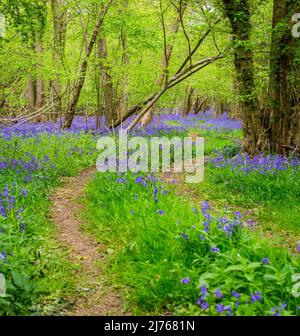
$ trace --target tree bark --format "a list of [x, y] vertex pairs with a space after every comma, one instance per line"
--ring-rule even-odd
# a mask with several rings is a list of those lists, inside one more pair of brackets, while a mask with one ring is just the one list
[[[40, 73], [39, 72], [37, 77], [36, 84], [36, 104], [35, 108], [37, 111], [41, 109], [45, 106], [46, 101], [45, 92], [45, 83], [43, 78], [42, 78]], [[40, 38], [38, 38], [36, 42], [36, 51], [39, 59], [43, 51], [42, 43]], [[39, 121], [43, 118], [41, 117], [40, 116], [38, 121]], [[41, 66], [37, 65], [37, 69], [38, 68]]]
[[77, 82], [76, 82], [74, 90], [74, 94], [69, 107], [65, 115], [65, 119], [63, 127], [65, 130], [71, 127], [75, 114], [77, 105], [79, 100], [82, 89], [85, 82], [88, 64], [88, 61], [98, 37], [102, 24], [110, 6], [112, 2], [111, 0], [108, 5], [104, 7], [102, 7], [98, 16], [96, 22], [90, 42], [87, 51], [85, 58], [81, 65]]
[[63, 66], [63, 57], [65, 48], [66, 36], [67, 23], [66, 21], [65, 0], [51, 0], [51, 6], [53, 21], [53, 63], [57, 69], [54, 80], [51, 81], [51, 96], [53, 100], [52, 117], [53, 120], [56, 120], [62, 112], [61, 81], [61, 73]]
[[[174, 21], [171, 25], [171, 32], [175, 35], [171, 44], [166, 44], [164, 50], [165, 48], [164, 53], [161, 64], [161, 73], [158, 78], [156, 82], [157, 85], [162, 88], [168, 78], [168, 70], [175, 40], [175, 38], [179, 30], [181, 21], [183, 16], [186, 9], [186, 5], [185, 5], [178, 9], [179, 11], [178, 15]], [[153, 120], [154, 108], [151, 108], [144, 116], [141, 121], [141, 126], [145, 126], [151, 122]], [[162, 22], [164, 19], [162, 14], [162, 16]]]
[[300, 143], [299, 139], [300, 129], [300, 62], [296, 54], [299, 43], [297, 39], [293, 37], [291, 32], [293, 23], [291, 21], [293, 14], [300, 12], [300, 2], [287, 0], [274, 0], [273, 9], [273, 20], [272, 43], [270, 57], [270, 81], [269, 85], [270, 107], [270, 122], [269, 126], [270, 150], [273, 153], [287, 155], [291, 153], [300, 152]]
[[[127, 36], [124, 24], [121, 29], [121, 33], [120, 40], [122, 48], [122, 61], [123, 71], [121, 81], [122, 90], [119, 105], [117, 111], [118, 109], [118, 117], [121, 118], [121, 116], [125, 114], [127, 106], [128, 100], [128, 70], [127, 70], [129, 63], [129, 58], [127, 40]], [[124, 12], [128, 10], [129, 1], [128, 0], [124, 0], [122, 3], [123, 8], [122, 9], [123, 13]]]
[[244, 147], [247, 152], [254, 155], [258, 150], [257, 145], [259, 143], [262, 132], [260, 116], [257, 99], [255, 92], [254, 67], [254, 54], [250, 47], [251, 17], [249, 0], [242, 0], [238, 1], [232, 0], [223, 0], [224, 11], [229, 20], [232, 30], [232, 40], [234, 52], [234, 64], [235, 66], [242, 114], [244, 138]]
[[106, 127], [112, 127], [113, 123], [117, 118], [116, 108], [114, 101], [114, 88], [111, 75], [111, 71], [110, 67], [108, 63], [107, 46], [107, 42], [105, 38], [101, 37], [98, 42], [98, 52], [99, 66], [100, 76], [102, 80], [103, 102], [103, 108], [105, 112], [106, 122]]
[[30, 78], [28, 82], [28, 92], [27, 96], [28, 100], [28, 108], [30, 113], [31, 113], [35, 112], [36, 108], [36, 80], [32, 78]]

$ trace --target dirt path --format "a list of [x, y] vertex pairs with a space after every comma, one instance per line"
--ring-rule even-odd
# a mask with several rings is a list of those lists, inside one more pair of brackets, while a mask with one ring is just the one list
[[79, 215], [82, 208], [79, 199], [84, 193], [84, 189], [95, 170], [95, 169], [84, 170], [79, 176], [65, 179], [63, 186], [57, 190], [51, 197], [53, 204], [50, 213], [52, 221], [57, 225], [59, 234], [59, 240], [70, 249], [70, 257], [72, 261], [80, 266], [78, 277], [79, 281], [77, 291], [79, 296], [75, 298], [75, 306], [72, 311], [67, 312], [65, 315], [81, 316], [98, 316], [113, 315], [117, 316], [124, 315], [123, 304], [121, 297], [113, 290], [107, 287], [101, 274], [101, 270], [97, 265], [104, 258], [99, 251], [101, 247], [94, 239], [82, 230], [84, 223], [80, 220]]

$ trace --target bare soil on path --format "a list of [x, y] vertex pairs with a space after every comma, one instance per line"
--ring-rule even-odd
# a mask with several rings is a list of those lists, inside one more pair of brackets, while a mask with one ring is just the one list
[[56, 190], [54, 194], [50, 197], [52, 204], [50, 212], [50, 217], [58, 229], [58, 239], [68, 248], [71, 261], [79, 265], [79, 274], [76, 275], [80, 280], [77, 287], [74, 308], [62, 315], [81, 316], [118, 316], [127, 315], [123, 309], [124, 305], [122, 298], [116, 291], [105, 284], [105, 280], [98, 264], [105, 261], [105, 257], [101, 252], [101, 245], [90, 235], [83, 230], [85, 222], [79, 217], [83, 206], [80, 202], [80, 198], [84, 195], [84, 191], [85, 187], [96, 171], [95, 169], [89, 169], [82, 172], [77, 176], [64, 179], [63, 186]]

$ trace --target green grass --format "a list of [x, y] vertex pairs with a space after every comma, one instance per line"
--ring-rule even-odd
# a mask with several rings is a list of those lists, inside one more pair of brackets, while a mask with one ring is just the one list
[[[0, 315], [43, 315], [56, 314], [69, 304], [68, 297], [72, 296], [76, 286], [74, 274], [77, 267], [69, 262], [67, 250], [56, 240], [56, 228], [50, 221], [48, 217], [49, 206], [48, 195], [59, 185], [61, 176], [72, 176], [95, 162], [96, 154], [90, 150], [95, 147], [95, 140], [89, 135], [52, 135], [42, 134], [35, 137], [23, 139], [18, 137], [8, 140], [0, 139], [1, 153], [1, 162], [10, 163], [9, 167], [2, 167], [0, 178], [1, 206], [6, 212], [5, 216], [0, 215], [1, 242], [0, 249], [2, 256], [0, 260], [0, 272], [5, 275], [7, 284], [7, 296], [0, 299]], [[9, 199], [13, 204], [10, 208]], [[7, 192], [8, 196], [3, 195]]]
[[[182, 185], [177, 188], [148, 181], [147, 188], [135, 182], [136, 175], [130, 174], [126, 176], [127, 184], [115, 183], [118, 177], [114, 174], [98, 174], [88, 187], [85, 214], [90, 224], [89, 228], [101, 243], [106, 245], [105, 251], [109, 255], [108, 263], [103, 266], [109, 282], [121, 287], [125, 294], [129, 309], [136, 314], [159, 314], [168, 312], [185, 315], [217, 315], [216, 304], [220, 302], [212, 294], [206, 298], [210, 310], [201, 310], [197, 304], [200, 285], [207, 285], [211, 294], [217, 288], [224, 293], [223, 303], [232, 307], [236, 315], [271, 315], [271, 308], [285, 301], [287, 308], [282, 314], [297, 315], [296, 306], [300, 304], [291, 296], [292, 274], [300, 272], [299, 261], [285, 246], [295, 248], [299, 232], [299, 176], [286, 171], [277, 176], [263, 176], [259, 174], [236, 174], [227, 168], [217, 169], [208, 164], [204, 183], [187, 187], [188, 194], [196, 194], [197, 199], [177, 194], [187, 186]], [[0, 253], [5, 253], [5, 259], [0, 258], [0, 272], [6, 275], [9, 295], [5, 298], [0, 298], [0, 315], [34, 315], [55, 314], [68, 307], [77, 285], [76, 266], [68, 261], [68, 252], [55, 240], [56, 229], [47, 216], [49, 206], [48, 195], [59, 185], [61, 176], [74, 176], [84, 168], [94, 165], [97, 155], [95, 151], [96, 138], [89, 134], [70, 134], [59, 135], [42, 134], [35, 137], [23, 139], [19, 137], [8, 140], [0, 139], [2, 162], [20, 160], [29, 163], [33, 156], [41, 166], [28, 172], [24, 166], [4, 167], [0, 176], [0, 191], [7, 187], [15, 203], [6, 216], [0, 216], [1, 240]], [[222, 152], [232, 157], [239, 151], [241, 131], [226, 131], [222, 132], [194, 129], [185, 133], [171, 132], [168, 136], [187, 136], [190, 132], [206, 138], [206, 156], [215, 156]], [[259, 224], [258, 231], [239, 230], [229, 239], [219, 232], [217, 219], [219, 215], [234, 221], [234, 215], [224, 210], [225, 204], [244, 213], [251, 209], [251, 215]], [[194, 203], [200, 204], [202, 200], [209, 200], [214, 208], [210, 234], [203, 232], [204, 217], [199, 210], [197, 215], [191, 210]], [[250, 305], [246, 303], [255, 291], [263, 292], [263, 301]], [[241, 305], [234, 309], [235, 301], [231, 294], [232, 289], [241, 292]], [[190, 284], [182, 285], [179, 280], [186, 277], [192, 279]], [[272, 262], [268, 265], [262, 265], [261, 259], [267, 256]], [[154, 202], [153, 191], [158, 187], [158, 202]], [[221, 252], [216, 254], [211, 252], [212, 245], [218, 247]], [[23, 206], [24, 210], [19, 218], [18, 210]], [[23, 190], [27, 190], [28, 196], [22, 195]], [[161, 215], [156, 210], [163, 210], [165, 214]], [[183, 233], [188, 236], [188, 241], [184, 240]], [[267, 234], [272, 232], [272, 240]], [[22, 231], [22, 222], [26, 228]], [[242, 222], [247, 223], [247, 216]], [[206, 237], [202, 241], [200, 235]]]
[[[219, 227], [218, 215], [225, 216], [230, 220], [234, 220], [234, 215], [221, 209], [213, 214], [210, 233], [204, 232], [204, 218], [200, 211], [196, 215], [192, 209], [192, 203], [185, 198], [176, 195], [174, 188], [155, 182], [148, 181], [146, 187], [136, 182], [136, 175], [129, 173], [124, 176], [126, 183], [115, 174], [97, 174], [89, 185], [87, 192], [85, 216], [89, 219], [90, 229], [100, 242], [105, 243], [110, 255], [110, 262], [104, 267], [109, 279], [123, 288], [127, 296], [127, 303], [134, 314], [159, 314], [167, 312], [185, 315], [217, 315], [216, 306], [219, 301], [213, 295], [214, 290], [219, 289], [224, 293], [223, 305], [230, 305], [236, 315], [271, 315], [271, 308], [286, 302], [287, 308], [283, 314], [296, 314], [297, 300], [291, 296], [292, 274], [300, 271], [299, 259], [294, 258], [287, 249], [274, 246], [257, 231], [236, 228], [232, 236], [228, 237]], [[197, 304], [200, 294], [199, 289], [201, 285], [207, 285], [211, 294], [205, 299], [210, 305], [209, 310], [201, 310]], [[263, 301], [249, 304], [249, 296], [258, 291], [264, 296]], [[233, 289], [241, 293], [240, 306], [234, 308], [236, 301], [231, 295]], [[181, 285], [180, 280], [188, 276], [192, 281], [186, 285]], [[264, 265], [261, 260], [267, 256], [270, 260], [270, 265]], [[210, 248], [214, 246], [220, 249], [220, 253], [213, 253]], [[158, 188], [158, 203], [152, 194]], [[248, 218], [243, 218], [243, 224], [247, 222]], [[156, 213], [163, 209], [163, 214]], [[205, 238], [200, 240], [200, 235]], [[183, 238], [186, 234], [188, 239]]]
[[270, 174], [263, 175], [259, 173], [253, 172], [246, 176], [242, 173], [236, 174], [228, 168], [215, 168], [207, 164], [204, 183], [191, 186], [199, 195], [204, 195], [209, 199], [239, 207], [249, 210], [254, 210], [258, 221], [265, 229], [279, 231], [289, 231], [298, 239], [300, 235], [300, 180], [299, 171], [296, 175], [291, 171], [281, 173], [277, 176]]

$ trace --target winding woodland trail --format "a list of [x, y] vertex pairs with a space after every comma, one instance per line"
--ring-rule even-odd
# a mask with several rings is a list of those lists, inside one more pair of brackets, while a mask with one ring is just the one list
[[63, 315], [80, 316], [103, 316], [112, 315], [117, 316], [126, 315], [123, 309], [123, 303], [119, 294], [105, 284], [105, 280], [101, 271], [97, 264], [103, 262], [105, 257], [100, 252], [101, 246], [94, 238], [82, 230], [84, 224], [79, 216], [83, 206], [80, 203], [79, 198], [83, 196], [85, 187], [96, 170], [94, 169], [89, 169], [80, 173], [78, 176], [65, 179], [63, 186], [55, 191], [55, 192], [50, 198], [52, 202], [52, 206], [50, 210], [50, 218], [54, 222], [58, 229], [58, 238], [63, 244], [69, 248], [71, 261], [79, 265], [79, 282], [77, 287], [78, 297], [75, 298], [75, 307]]

